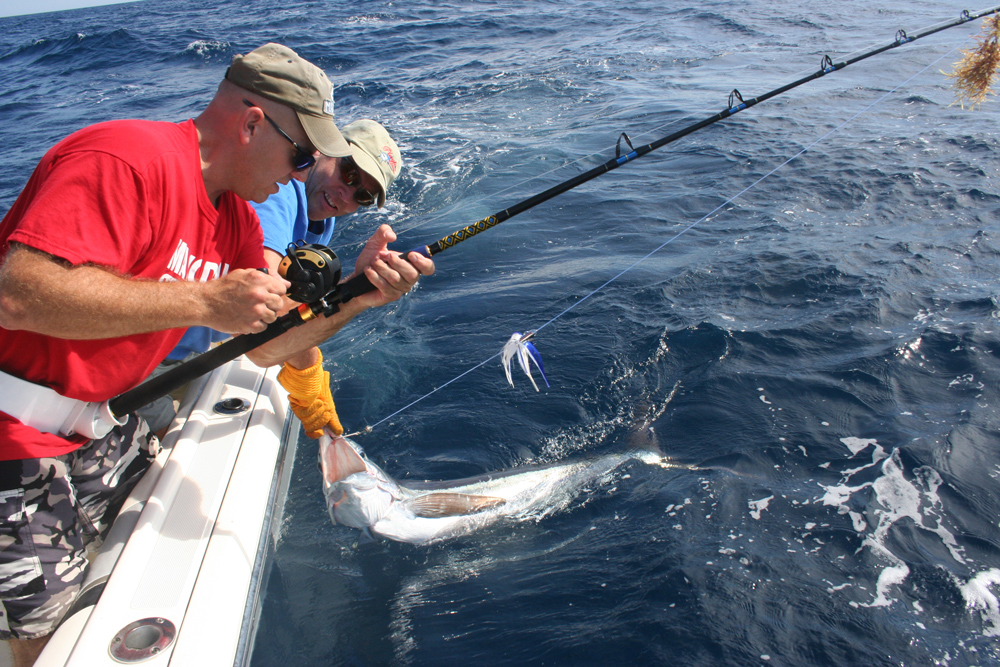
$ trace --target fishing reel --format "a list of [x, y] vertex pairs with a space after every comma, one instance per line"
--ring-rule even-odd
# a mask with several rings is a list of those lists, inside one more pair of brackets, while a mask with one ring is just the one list
[[326, 246], [298, 241], [288, 245], [285, 256], [278, 266], [278, 274], [292, 284], [286, 296], [300, 303], [310, 303], [318, 301], [336, 290], [341, 276], [341, 263], [335, 252]]

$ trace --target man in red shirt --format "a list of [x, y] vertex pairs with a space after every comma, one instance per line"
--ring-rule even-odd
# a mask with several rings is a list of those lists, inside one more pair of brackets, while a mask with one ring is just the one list
[[[69, 136], [47, 152], [0, 226], [0, 627], [0, 639], [11, 639], [17, 665], [30, 665], [73, 600], [84, 576], [86, 543], [100, 536], [111, 522], [105, 511], [126, 495], [157, 452], [159, 442], [135, 416], [103, 438], [89, 440], [67, 428], [78, 405], [106, 400], [139, 383], [177, 343], [187, 326], [203, 325], [234, 334], [260, 332], [282, 311], [287, 281], [257, 269], [265, 267], [259, 221], [246, 200], [261, 202], [292, 178], [302, 178], [318, 152], [338, 158], [351, 152], [334, 122], [332, 86], [322, 71], [282, 45], [270, 44], [235, 59], [211, 102], [197, 118], [180, 123], [118, 121], [93, 125]], [[366, 269], [381, 290], [407, 291], [418, 271], [399, 258], [385, 255]]]

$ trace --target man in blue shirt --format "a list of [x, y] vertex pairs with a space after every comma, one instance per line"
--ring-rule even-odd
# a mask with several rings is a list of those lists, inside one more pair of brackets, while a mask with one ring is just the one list
[[[276, 272], [289, 244], [298, 240], [327, 245], [332, 237], [337, 216], [347, 215], [362, 207], [374, 205], [382, 209], [389, 187], [401, 170], [402, 162], [398, 147], [381, 124], [371, 120], [358, 120], [341, 129], [352, 151], [351, 157], [331, 158], [320, 155], [303, 182], [293, 179], [261, 204], [253, 204], [260, 219], [264, 237], [264, 255], [272, 273]], [[294, 329], [247, 355], [261, 366], [285, 363], [279, 379], [288, 389], [289, 379], [297, 387], [306, 381], [318, 395], [310, 399], [297, 388], [290, 397], [293, 409], [302, 419], [307, 432], [317, 437], [325, 425], [336, 418], [329, 392], [329, 377], [322, 370], [322, 357], [316, 345], [334, 333], [361, 310], [393, 301], [409, 290], [420, 275], [430, 275], [434, 269], [432, 261], [416, 253], [410, 253], [409, 261], [387, 250], [387, 244], [396, 239], [389, 225], [382, 225], [369, 240], [357, 261], [355, 271], [364, 270], [376, 289], [343, 305], [340, 312], [329, 318], [321, 318]], [[168, 367], [181, 361], [193, 353], [202, 353], [214, 343], [229, 336], [200, 326], [189, 330], [161, 367]], [[173, 406], [168, 397], [142, 409], [149, 417], [157, 420], [156, 427], [165, 428], [173, 416]], [[301, 403], [320, 401], [311, 414], [306, 406], [296, 406], [296, 400]]]

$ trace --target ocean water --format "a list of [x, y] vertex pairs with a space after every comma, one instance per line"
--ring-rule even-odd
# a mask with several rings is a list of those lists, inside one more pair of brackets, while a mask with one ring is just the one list
[[[375, 540], [329, 522], [311, 440], [302, 439], [252, 661], [254, 667], [297, 665], [994, 665], [1000, 663], [1000, 414], [1000, 250], [996, 98], [974, 112], [954, 104], [947, 72], [980, 29], [969, 23], [876, 56], [724, 120], [552, 200], [437, 256], [437, 273], [395, 305], [364, 314], [324, 346], [341, 418], [372, 458], [399, 479], [448, 479], [516, 466], [624, 451], [638, 423], [650, 422], [664, 454], [697, 470], [667, 470], [634, 461], [591, 486], [565, 508], [425, 547]], [[399, 249], [428, 243], [610, 159], [622, 131], [639, 146], [723, 110], [734, 87], [749, 99], [851, 54], [978, 8], [952, 2], [848, 0], [820, 5], [756, 0], [515, 2], [196, 2], [176, 0], [0, 19], [0, 211], [9, 208], [43, 151], [74, 129], [117, 117], [183, 120], [205, 105], [231, 57], [271, 40], [286, 43], [327, 70], [336, 86], [338, 119], [375, 118], [391, 129], [407, 162], [386, 210], [341, 219], [333, 244], [348, 265], [376, 224], [389, 221], [400, 233]], [[496, 355], [512, 332], [535, 328], [551, 386], [536, 393], [522, 374], [508, 387]]]

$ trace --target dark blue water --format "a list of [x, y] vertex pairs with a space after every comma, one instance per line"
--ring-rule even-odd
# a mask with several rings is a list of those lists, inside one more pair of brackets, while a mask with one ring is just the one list
[[[303, 439], [254, 655], [253, 665], [661, 664], [680, 665], [991, 665], [1000, 662], [1000, 433], [1000, 289], [998, 101], [974, 113], [955, 105], [945, 76], [979, 26], [962, 26], [877, 56], [767, 102], [608, 174], [438, 256], [438, 272], [397, 305], [361, 316], [324, 348], [341, 416], [349, 430], [377, 425], [358, 439], [374, 459], [399, 478], [453, 478], [528, 463], [622, 451], [637, 419], [651, 419], [664, 453], [702, 470], [665, 470], [634, 463], [553, 516], [512, 523], [430, 547], [359, 540], [359, 533], [331, 525], [323, 504], [313, 442]], [[123, 117], [181, 120], [205, 105], [232, 55], [271, 40], [285, 42], [326, 69], [336, 85], [338, 119], [373, 117], [391, 128], [407, 163], [386, 211], [341, 220], [333, 244], [349, 258], [381, 220], [402, 231], [402, 248], [429, 242], [609, 159], [621, 131], [644, 144], [724, 109], [733, 87], [749, 99], [818, 68], [825, 53], [836, 59], [977, 8], [950, 1], [794, 3], [755, 0], [591, 2], [136, 2], [135, 4], [0, 20], [0, 210], [9, 207], [45, 149], [70, 131], [94, 122]], [[461, 376], [498, 352], [512, 332], [544, 326], [537, 337], [552, 387], [536, 394], [522, 375], [510, 389], [497, 360]]]

